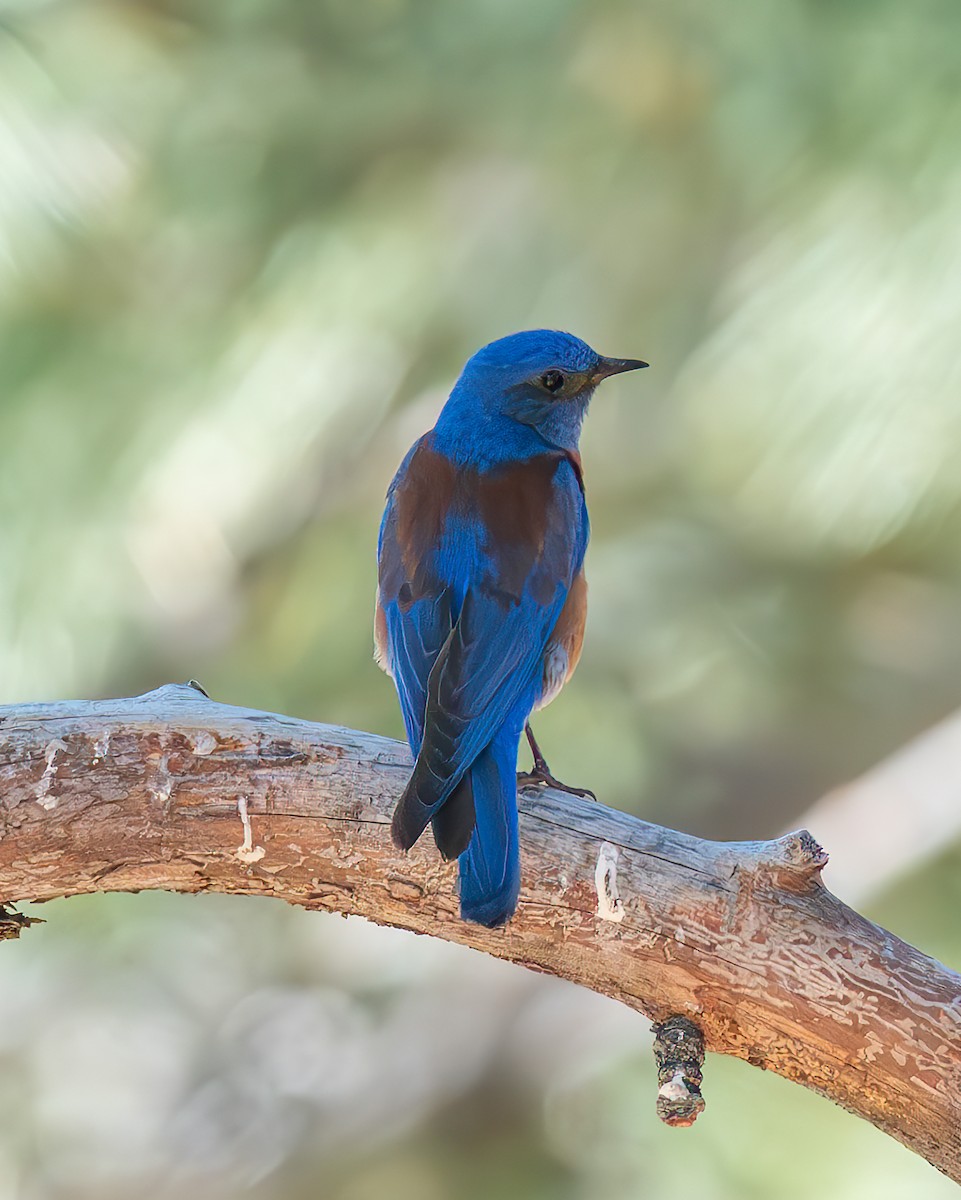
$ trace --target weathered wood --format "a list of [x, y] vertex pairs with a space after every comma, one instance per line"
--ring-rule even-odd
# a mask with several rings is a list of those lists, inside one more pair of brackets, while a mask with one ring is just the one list
[[407, 858], [394, 849], [388, 831], [390, 812], [410, 770], [407, 749], [385, 738], [214, 703], [192, 687], [167, 686], [137, 699], [0, 708], [0, 901], [42, 900], [80, 893], [156, 888], [269, 895], [307, 907], [339, 911], [449, 939], [576, 982], [629, 1004], [655, 1021], [686, 1014], [703, 1032], [708, 1050], [735, 1055], [825, 1094], [915, 1150], [955, 1180], [961, 1180], [961, 977], [858, 915], [824, 888], [818, 875], [827, 858], [808, 833], [795, 834], [770, 842], [716, 844], [673, 832], [557, 792], [526, 793], [520, 798], [523, 883], [518, 913], [505, 929], [490, 931], [457, 918], [454, 866], [443, 864], [426, 837]]

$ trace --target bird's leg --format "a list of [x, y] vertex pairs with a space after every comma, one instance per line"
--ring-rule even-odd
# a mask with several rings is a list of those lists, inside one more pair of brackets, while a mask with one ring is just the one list
[[596, 796], [591, 790], [569, 786], [557, 780], [551, 773], [547, 763], [533, 733], [531, 726], [528, 722], [525, 726], [525, 731], [532, 753], [534, 762], [532, 771], [526, 772], [518, 772], [517, 777], [518, 787], [534, 785], [545, 785], [564, 792], [596, 801]]

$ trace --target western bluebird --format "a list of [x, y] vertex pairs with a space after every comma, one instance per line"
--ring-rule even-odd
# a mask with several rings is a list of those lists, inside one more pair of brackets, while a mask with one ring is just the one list
[[[481, 349], [468, 361], [436, 423], [409, 451], [390, 486], [379, 536], [379, 585], [375, 621], [376, 659], [395, 681], [415, 766], [393, 816], [392, 837], [398, 848], [409, 850], [430, 822], [438, 849], [446, 859], [458, 858], [461, 917], [492, 927], [507, 921], [516, 907], [520, 881], [516, 773], [519, 740], [531, 712], [551, 701], [573, 673], [581, 651], [587, 605], [583, 561], [590, 531], [577, 441], [593, 389], [606, 377], [648, 365], [640, 360], [604, 358], [571, 334], [542, 330], [512, 334]], [[554, 783], [528, 727], [536, 770], [525, 778]]]

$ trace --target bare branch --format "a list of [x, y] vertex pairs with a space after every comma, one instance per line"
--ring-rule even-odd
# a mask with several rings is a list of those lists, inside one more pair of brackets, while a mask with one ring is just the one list
[[872, 1122], [961, 1181], [961, 977], [859, 916], [824, 888], [819, 878], [826, 857], [808, 833], [793, 834], [772, 842], [713, 843], [670, 831], [556, 792], [521, 795], [523, 886], [518, 913], [505, 929], [490, 931], [457, 918], [454, 870], [424, 843], [406, 857], [393, 848], [388, 830], [390, 812], [410, 769], [406, 748], [380, 737], [213, 703], [192, 687], [167, 686], [137, 699], [0, 708], [0, 900], [46, 899], [79, 893], [163, 888], [184, 892], [212, 890], [274, 896], [299, 905], [348, 913], [459, 942], [613, 996], [659, 1022], [689, 1016], [712, 1051], [730, 1054], [804, 1084]]

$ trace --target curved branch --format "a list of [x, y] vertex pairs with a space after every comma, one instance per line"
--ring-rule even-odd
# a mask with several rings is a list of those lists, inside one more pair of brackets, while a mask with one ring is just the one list
[[302, 906], [344, 912], [460, 942], [613, 996], [659, 1022], [680, 1014], [697, 1022], [709, 1050], [733, 1055], [797, 1081], [864, 1117], [961, 1182], [961, 977], [853, 912], [822, 886], [819, 873], [827, 858], [808, 833], [758, 843], [707, 843], [556, 792], [521, 794], [523, 885], [518, 913], [505, 929], [489, 930], [458, 920], [453, 867], [422, 843], [405, 857], [391, 845], [388, 819], [410, 769], [406, 747], [371, 735], [214, 703], [190, 686], [167, 686], [137, 699], [0, 708], [0, 900], [47, 899], [80, 893], [161, 888], [185, 892], [210, 890], [275, 896]]

